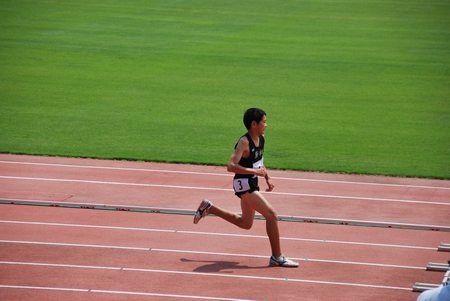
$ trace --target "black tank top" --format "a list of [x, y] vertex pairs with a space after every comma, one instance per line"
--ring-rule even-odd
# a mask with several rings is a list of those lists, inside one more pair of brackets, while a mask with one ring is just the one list
[[[243, 137], [247, 137], [249, 144], [250, 155], [246, 158], [242, 157], [241, 158], [238, 164], [244, 167], [249, 168], [259, 168], [263, 166], [263, 161], [264, 147], [265, 139], [261, 134], [259, 137], [259, 146], [255, 146], [254, 142], [249, 133], [244, 134], [246, 135], [241, 136], [239, 140]], [[235, 174], [234, 178], [253, 178], [258, 176], [249, 174]], [[235, 144], [235, 150], [239, 142]]]

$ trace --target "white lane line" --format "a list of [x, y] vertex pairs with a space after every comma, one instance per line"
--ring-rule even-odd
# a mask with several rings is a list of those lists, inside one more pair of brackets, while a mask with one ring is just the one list
[[[232, 192], [232, 189], [217, 188], [211, 187], [192, 186], [170, 185], [161, 184], [141, 183], [121, 182], [101, 181], [74, 179], [61, 179], [49, 178], [27, 177], [6, 176], [2, 175], [0, 179], [26, 180], [31, 181], [39, 181], [62, 182], [81, 183], [90, 184], [113, 185], [145, 187], [167, 188], [174, 189], [200, 190], [219, 191], [223, 191]], [[450, 206], [450, 202], [434, 202], [411, 200], [395, 199], [375, 198], [352, 196], [341, 196], [333, 195], [311, 194], [293, 193], [285, 192], [269, 192], [269, 194], [274, 195], [294, 196], [313, 197], [333, 199], [356, 200], [373, 201], [416, 204], [439, 205]]]
[[[176, 170], [158, 169], [136, 168], [118, 167], [102, 166], [80, 165], [50, 163], [8, 161], [0, 160], [0, 163], [6, 164], [29, 165], [45, 166], [90, 169], [118, 170], [129, 171], [164, 173], [186, 174], [195, 175], [220, 176], [227, 177], [232, 177], [232, 175], [228, 173], [197, 172], [193, 171], [184, 171]], [[412, 188], [437, 189], [450, 190], [450, 187], [420, 185], [404, 184], [393, 184], [385, 183], [365, 182], [349, 181], [337, 180], [328, 180], [318, 179], [302, 178], [280, 177], [275, 176], [271, 178], [292, 181], [321, 182], [326, 183], [343, 184], [366, 185], [379, 186]]]
[[[239, 275], [216, 273], [194, 272], [190, 272], [170, 270], [147, 269], [143, 268], [132, 268], [122, 267], [118, 269], [125, 271], [143, 272], [152, 273], [156, 273], [179, 274], [193, 276], [203, 276], [214, 277], [235, 278], [241, 279], [264, 280], [272, 281], [295, 282], [299, 282], [319, 284], [325, 284], [343, 286], [349, 286], [371, 288], [383, 289], [406, 290], [410, 291], [411, 288], [400, 287], [369, 284], [354, 283], [346, 282], [323, 281], [319, 280], [312, 280], [293, 278], [283, 278], [275, 277], [259, 276]], [[32, 266], [36, 263], [30, 262], [0, 262], [0, 264], [13, 265], [30, 265]], [[81, 266], [72, 266], [65, 264], [60, 267], [67, 268], [84, 268]], [[58, 264], [49, 264], [49, 266], [54, 267], [58, 267]], [[39, 266], [45, 265], [45, 263], [40, 263], [36, 265]], [[106, 269], [110, 269], [113, 267], [105, 267]], [[103, 267], [96, 267], [102, 269]]]
[[[352, 245], [360, 245], [377, 247], [398, 248], [414, 249], [429, 250], [437, 250], [437, 247], [430, 247], [416, 246], [406, 245], [390, 244], [374, 243], [362, 242], [344, 241], [324, 239], [296, 238], [298, 237], [279, 237], [283, 240], [300, 241], [310, 242], [323, 243], [345, 244]], [[213, 232], [205, 232], [193, 231], [177, 230], [177, 233], [196, 234], [201, 235], [224, 236], [229, 236], [251, 238], [258, 238], [267, 239], [267, 236], [265, 236], [238, 234], [221, 233]]]
[[90, 292], [93, 293], [119, 294], [122, 295], [130, 295], [151, 296], [163, 297], [178, 298], [198, 299], [205, 300], [209, 300], [230, 301], [255, 301], [257, 300], [243, 299], [230, 298], [216, 297], [206, 297], [202, 296], [184, 295], [167, 294], [155, 293], [137, 292], [121, 291], [101, 290], [91, 289]]
[[87, 288], [84, 289], [70, 288], [44, 287], [40, 286], [29, 286], [7, 285], [0, 285], [0, 288], [11, 289], [19, 289], [38, 290], [61, 291], [77, 292], [92, 293], [109, 294], [132, 295], [144, 296], [157, 297], [178, 298], [191, 299], [208, 300], [227, 301], [255, 301], [257, 300], [243, 299], [230, 298], [198, 296], [190, 295], [166, 294], [161, 293], [139, 292], [123, 291], [103, 290]]
[[42, 290], [61, 291], [81, 292], [89, 292], [89, 289], [84, 289], [68, 288], [48, 287], [28, 286], [7, 285], [0, 285], [0, 288], [15, 289], [23, 289]]
[[65, 267], [70, 268], [91, 269], [97, 269], [116, 270], [120, 270], [123, 268], [119, 267], [98, 266], [82, 265], [62, 264], [49, 263], [31, 262], [25, 262], [5, 261], [0, 261], [0, 264], [7, 265], [30, 265], [35, 266], [56, 267], [60, 267], [64, 268]]
[[[11, 224], [41, 225], [44, 226], [69, 227], [90, 228], [99, 229], [118, 230], [135, 231], [158, 232], [185, 234], [219, 236], [223, 236], [245, 238], [267, 239], [267, 236], [260, 235], [238, 234], [214, 232], [193, 231], [169, 229], [160, 229], [148, 228], [130, 227], [110, 226], [98, 225], [76, 224], [63, 223], [41, 222], [6, 220], [0, 220], [0, 223]], [[341, 244], [354, 245], [360, 245], [377, 247], [398, 248], [429, 250], [437, 251], [437, 247], [429, 247], [405, 245], [362, 242], [345, 241], [321, 239], [315, 239], [291, 237], [280, 237], [281, 240], [302, 241], [308, 242]]]
[[82, 183], [93, 184], [116, 185], [127, 186], [148, 187], [169, 188], [183, 189], [200, 190], [226, 191], [233, 191], [232, 189], [228, 189], [208, 187], [183, 186], [177, 185], [152, 184], [148, 183], [142, 183], [122, 182], [100, 181], [89, 180], [73, 179], [65, 179], [49, 178], [27, 177], [4, 176], [0, 176], [0, 178], [5, 179], [23, 180], [40, 181], [68, 182]]
[[93, 248], [114, 249], [128, 250], [143, 251], [149, 251], [152, 249], [148, 248], [138, 247], [115, 246], [108, 245], [86, 244], [84, 244], [64, 243], [50, 242], [44, 242], [28, 241], [6, 240], [0, 240], [0, 243], [18, 244], [39, 245], [57, 246], [70, 247], [76, 247]]
[[56, 223], [46, 222], [38, 222], [24, 221], [4, 220], [0, 220], [0, 223], [23, 224], [34, 225], [55, 226], [60, 227], [77, 227], [84, 228], [107, 229], [118, 230], [137, 231], [160, 232], [164, 232], [175, 233], [178, 231], [176, 230], [163, 229], [145, 228], [130, 227], [112, 226], [95, 225], [79, 224]]
[[[139, 251], [164, 252], [167, 253], [177, 253], [196, 254], [220, 256], [240, 257], [253, 258], [259, 258], [268, 259], [267, 255], [244, 254], [234, 253], [213, 252], [189, 250], [181, 250], [169, 249], [153, 248], [131, 247], [90, 244], [79, 244], [69, 243], [49, 242], [27, 241], [9, 240], [0, 240], [0, 243], [11, 244], [39, 245], [52, 246], [74, 247], [93, 248], [116, 249]], [[361, 265], [385, 268], [396, 268], [420, 270], [424, 270], [424, 267], [414, 266], [410, 266], [387, 264], [375, 263], [357, 262], [347, 261], [325, 260], [309, 258], [299, 258], [291, 257], [295, 260], [317, 262], [338, 264]]]
[[[289, 257], [294, 260], [309, 262], [308, 261], [312, 262], [331, 263], [337, 264], [360, 265], [376, 267], [389, 268], [411, 269], [418, 270], [425, 270], [425, 267], [413, 266], [409, 266], [388, 264], [372, 263], [362, 262], [346, 261], [326, 260], [307, 258]], [[205, 255], [226, 256], [239, 257], [258, 258], [262, 258], [267, 259], [267, 256], [261, 255], [244, 254], [234, 253], [207, 252], [207, 251], [182, 250], [164, 249], [152, 248], [151, 251], [155, 252], [178, 253], [200, 254]]]

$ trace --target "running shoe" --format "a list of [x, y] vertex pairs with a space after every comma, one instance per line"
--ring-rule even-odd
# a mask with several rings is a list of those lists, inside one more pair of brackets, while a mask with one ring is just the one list
[[299, 265], [299, 263], [289, 259], [282, 255], [278, 258], [273, 257], [275, 256], [271, 256], [269, 264], [270, 266], [289, 267], [298, 267]]
[[200, 219], [207, 216], [210, 208], [211, 208], [212, 204], [212, 202], [206, 199], [204, 199], [201, 203], [196, 212], [194, 218], [193, 223], [196, 224], [198, 223]]

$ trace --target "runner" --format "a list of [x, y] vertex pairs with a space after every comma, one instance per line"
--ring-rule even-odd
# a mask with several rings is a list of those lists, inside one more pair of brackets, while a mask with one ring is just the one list
[[194, 218], [194, 224], [197, 224], [201, 218], [205, 217], [210, 213], [220, 217], [225, 220], [239, 227], [247, 230], [252, 227], [256, 210], [266, 219], [266, 230], [270, 242], [272, 253], [269, 262], [269, 266], [294, 267], [298, 267], [298, 263], [289, 259], [282, 255], [280, 243], [277, 214], [271, 205], [259, 191], [258, 181], [258, 177], [264, 177], [267, 183], [267, 187], [266, 191], [272, 191], [274, 187], [263, 161], [264, 147], [265, 140], [264, 135], [267, 124], [267, 119], [266, 114], [262, 109], [254, 108], [250, 108], [245, 112], [243, 120], [244, 124], [248, 131], [245, 135], [241, 136], [229, 161], [227, 167], [227, 171], [235, 173], [233, 184], [235, 194], [241, 201], [242, 215], [238, 215], [218, 207], [208, 200], [203, 200], [198, 208]]

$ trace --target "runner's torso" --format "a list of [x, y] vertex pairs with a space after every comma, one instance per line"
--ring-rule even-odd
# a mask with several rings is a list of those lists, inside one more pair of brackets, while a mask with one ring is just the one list
[[[247, 137], [249, 144], [249, 149], [250, 153], [247, 158], [242, 157], [238, 164], [244, 167], [249, 168], [262, 168], [263, 164], [264, 145], [265, 141], [264, 136], [259, 136], [259, 144], [257, 147], [255, 144], [249, 133], [248, 133], [240, 137]], [[241, 178], [255, 178], [257, 175], [245, 174], [235, 174], [234, 179]], [[238, 147], [236, 143], [235, 148]]]

